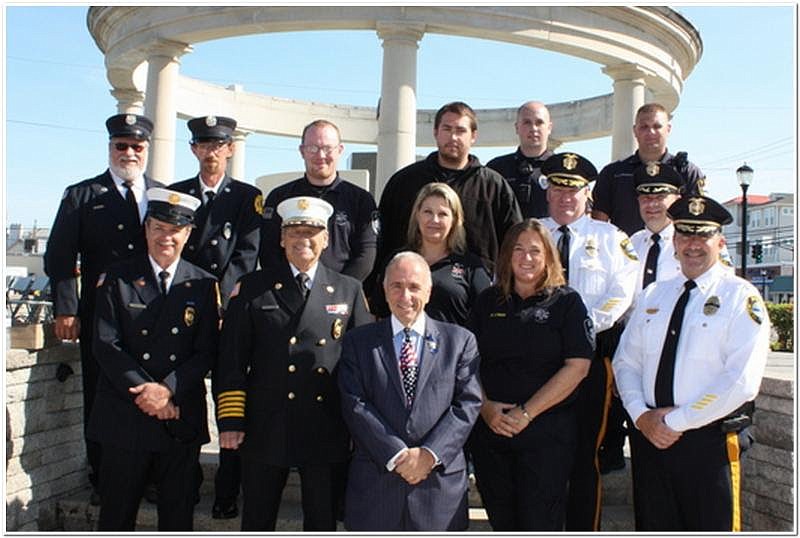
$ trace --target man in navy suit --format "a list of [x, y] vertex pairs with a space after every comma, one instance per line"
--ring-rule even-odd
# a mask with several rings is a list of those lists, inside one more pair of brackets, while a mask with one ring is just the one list
[[351, 531], [464, 531], [468, 525], [467, 496], [468, 482], [463, 447], [480, 410], [481, 392], [476, 374], [479, 364], [477, 345], [473, 334], [458, 326], [433, 320], [423, 313], [430, 296], [431, 280], [429, 266], [422, 257], [412, 252], [401, 252], [390, 261], [385, 272], [384, 290], [392, 315], [382, 321], [354, 329], [345, 335], [339, 367], [339, 386], [341, 390], [343, 415], [355, 445], [355, 452], [350, 465], [345, 506], [345, 527]]

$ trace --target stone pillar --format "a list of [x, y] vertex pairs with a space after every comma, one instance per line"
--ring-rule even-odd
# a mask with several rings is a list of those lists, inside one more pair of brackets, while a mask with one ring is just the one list
[[246, 139], [250, 132], [236, 129], [233, 134], [233, 147], [234, 151], [233, 156], [227, 163], [227, 174], [236, 179], [245, 181], [245, 161]]
[[144, 111], [144, 93], [134, 89], [118, 88], [110, 91], [111, 95], [117, 100], [117, 114], [133, 114], [142, 115]]
[[376, 177], [370, 181], [375, 199], [379, 198], [385, 184], [391, 175], [400, 168], [414, 162], [416, 147], [416, 80], [418, 43], [424, 32], [424, 26], [417, 24], [379, 23], [377, 27], [378, 36], [383, 42], [383, 60], [381, 96], [378, 111], [378, 127]]
[[632, 127], [634, 123], [636, 111], [645, 103], [645, 93], [646, 87], [644, 77], [648, 74], [636, 64], [627, 63], [619, 65], [604, 67], [603, 72], [614, 80], [612, 145], [611, 160], [613, 161], [624, 158], [631, 154], [638, 148], [633, 134]]
[[154, 128], [147, 171], [149, 176], [167, 184], [171, 183], [174, 178], [176, 119], [177, 114], [176, 101], [176, 94], [179, 72], [179, 57], [193, 49], [185, 43], [163, 40], [149, 50], [145, 108], [145, 115], [153, 121]]

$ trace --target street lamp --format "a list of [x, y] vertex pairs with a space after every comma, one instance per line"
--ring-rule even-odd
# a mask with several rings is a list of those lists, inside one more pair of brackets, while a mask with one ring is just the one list
[[741, 187], [743, 196], [742, 197], [741, 235], [741, 277], [747, 279], [747, 257], [748, 253], [747, 246], [747, 191], [753, 176], [753, 169], [745, 163], [736, 170], [736, 174], [738, 182]]

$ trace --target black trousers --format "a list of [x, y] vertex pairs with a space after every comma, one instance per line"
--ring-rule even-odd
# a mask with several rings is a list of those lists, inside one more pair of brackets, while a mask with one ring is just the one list
[[637, 428], [631, 431], [633, 466], [635, 470], [633, 485], [635, 492], [637, 531], [680, 532], [722, 531], [728, 532], [741, 530], [741, 455], [751, 444], [749, 431], [723, 433], [717, 424], [686, 431], [676, 443], [666, 449], [658, 449], [647, 440]]
[[477, 485], [493, 530], [506, 532], [521, 531], [559, 531], [563, 529], [566, 506], [567, 484], [572, 467], [577, 435], [577, 424], [574, 410], [567, 408], [540, 415], [514, 439], [503, 438], [493, 433], [480, 417], [471, 436], [469, 446], [475, 467]]
[[93, 313], [81, 313], [81, 326], [79, 343], [81, 360], [84, 431], [87, 458], [90, 469], [89, 480], [94, 487], [98, 487], [102, 453], [102, 446], [98, 442], [88, 439], [86, 435], [96, 393], [96, 389], [99, 372], [99, 366], [92, 353], [93, 327]]
[[194, 498], [196, 493], [196, 471], [201, 447], [197, 444], [189, 445], [175, 442], [168, 452], [151, 452], [127, 450], [107, 444], [103, 444], [103, 457], [99, 484], [101, 499], [98, 531], [134, 531], [139, 506], [145, 487], [151, 478], [156, 485], [158, 496], [157, 510], [159, 531], [193, 531]]
[[575, 405], [578, 423], [578, 431], [577, 448], [569, 482], [565, 530], [570, 531], [600, 531], [601, 505], [601, 478], [599, 470], [598, 451], [604, 434], [611, 395], [611, 385], [613, 378], [610, 360], [607, 356], [603, 358], [597, 357], [593, 360], [588, 374], [582, 383]]
[[235, 502], [238, 498], [241, 484], [241, 463], [239, 450], [235, 450], [220, 448], [219, 453], [219, 462], [217, 470], [215, 474], [215, 503], [221, 503], [226, 504]]
[[[243, 505], [242, 516], [242, 531], [270, 532], [275, 530], [282, 495], [290, 468], [271, 465], [264, 463], [247, 452], [241, 453]], [[341, 492], [337, 478], [340, 474], [336, 471], [343, 463], [317, 463], [299, 466], [304, 531], [331, 532], [336, 530], [337, 509], [339, 505]]]

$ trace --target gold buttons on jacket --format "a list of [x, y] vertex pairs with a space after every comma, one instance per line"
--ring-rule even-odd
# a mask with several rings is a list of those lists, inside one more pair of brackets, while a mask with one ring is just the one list
[[288, 395], [288, 399], [291, 400], [295, 399], [295, 393], [293, 392], [289, 392]]
[[320, 367], [318, 368], [317, 369], [317, 373], [322, 375], [326, 373], [326, 369], [324, 367]]
[[288, 372], [293, 373], [296, 371], [296, 366], [293, 364], [292, 364], [288, 366]]
[[123, 230], [124, 228], [124, 224], [118, 224], [117, 228], [119, 229], [117, 230]]
[[292, 336], [289, 340], [289, 344], [291, 345], [295, 345], [297, 341], [297, 338], [294, 336]]
[[143, 360], [149, 360], [150, 358], [150, 354], [148, 353], [144, 353], [142, 356]]
[[324, 399], [322, 395], [317, 395], [316, 397], [316, 401], [318, 402], [322, 402]]
[[141, 331], [141, 335], [146, 336], [149, 334], [147, 329], [142, 329]]
[[134, 245], [131, 243], [129, 243], [127, 247], [129, 251], [130, 250], [134, 250]]
[[210, 243], [212, 246], [216, 246], [218, 243], [219, 242], [215, 239], [212, 239], [210, 242]]
[[178, 334], [179, 330], [177, 327], [173, 327], [171, 330], [171, 333], [174, 334]]
[[176, 356], [175, 354], [171, 354], [169, 357], [169, 360], [174, 362], [176, 360]]
[[324, 337], [317, 342], [317, 346], [324, 346], [326, 344], [326, 340]]

